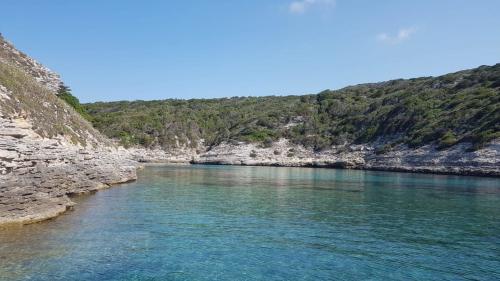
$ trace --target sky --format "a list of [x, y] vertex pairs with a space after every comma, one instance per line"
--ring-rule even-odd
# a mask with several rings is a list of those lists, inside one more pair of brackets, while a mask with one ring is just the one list
[[61, 75], [64, 81], [83, 102], [123, 100], [150, 100], [172, 98], [210, 98], [219, 97], [308, 94], [355, 84], [395, 79], [438, 75], [483, 65], [492, 65], [500, 62], [500, 0], [421, 0], [417, 1], [375, 0], [178, 0], [165, 1], [93, 0], [78, 1], [56, 0], [2, 0], [0, 11], [0, 32], [19, 49]]

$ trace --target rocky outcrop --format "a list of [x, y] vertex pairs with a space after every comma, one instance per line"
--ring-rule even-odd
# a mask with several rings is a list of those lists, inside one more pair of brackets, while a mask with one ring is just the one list
[[43, 65], [15, 48], [12, 44], [4, 39], [0, 33], [0, 61], [10, 64], [23, 71], [27, 73], [35, 79], [39, 83], [44, 86], [51, 91], [57, 92], [59, 86], [62, 82], [60, 76]]
[[70, 107], [57, 97], [55, 91], [60, 82], [59, 77], [35, 61], [18, 51], [9, 43], [0, 38], [0, 224], [29, 223], [51, 218], [65, 211], [75, 204], [70, 200], [71, 195], [95, 191], [116, 184], [136, 179], [136, 169], [139, 165], [127, 151], [115, 147]]
[[463, 143], [454, 146], [450, 149], [444, 150], [440, 150], [435, 147], [430, 145], [422, 147], [418, 149], [412, 149], [402, 146], [396, 147], [386, 153], [380, 154], [373, 153], [365, 155], [365, 164], [360, 168], [379, 170], [447, 174], [466, 175], [489, 176], [500, 176], [500, 140], [495, 140], [482, 149], [475, 151], [469, 151], [471, 144]]
[[74, 194], [86, 193], [107, 187], [113, 184], [125, 182], [136, 179], [136, 172], [137, 162], [132, 160], [121, 150], [110, 147], [85, 148], [81, 146], [68, 143], [64, 137], [54, 138], [42, 138], [33, 131], [30, 124], [26, 119], [0, 116], [0, 224], [13, 223], [30, 223], [56, 216], [73, 205], [68, 196]]
[[148, 149], [137, 147], [126, 149], [123, 153], [126, 154], [127, 158], [136, 161], [140, 163], [157, 164], [163, 163], [180, 164], [187, 164], [191, 162], [196, 156], [196, 151], [191, 149], [178, 148], [174, 150], [168, 151], [158, 148]]
[[191, 163], [204, 164], [274, 166], [315, 167], [343, 168], [432, 173], [491, 176], [500, 176], [500, 141], [495, 141], [484, 148], [476, 151], [468, 151], [469, 145], [464, 143], [455, 146], [447, 150], [439, 150], [434, 146], [429, 145], [416, 149], [411, 149], [403, 145], [398, 146], [383, 152], [377, 151], [373, 146], [363, 145], [335, 146], [330, 149], [320, 152], [315, 152], [299, 145], [295, 145], [283, 139], [267, 147], [250, 143], [238, 143], [232, 144], [224, 143], [196, 156]]

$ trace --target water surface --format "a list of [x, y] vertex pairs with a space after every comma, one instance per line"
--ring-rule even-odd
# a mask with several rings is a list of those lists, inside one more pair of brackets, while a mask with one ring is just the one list
[[0, 280], [273, 280], [500, 280], [500, 179], [361, 171], [300, 168], [205, 166], [184, 166], [150, 167], [140, 172], [139, 181], [75, 199], [78, 203], [75, 210], [50, 221], [18, 228], [0, 230]]

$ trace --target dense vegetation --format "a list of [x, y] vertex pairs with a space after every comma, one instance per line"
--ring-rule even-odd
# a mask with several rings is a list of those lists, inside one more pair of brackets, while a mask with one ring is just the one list
[[94, 126], [110, 137], [119, 139], [126, 146], [134, 145], [170, 147], [181, 144], [195, 146], [198, 140], [204, 139], [207, 146], [217, 145], [223, 141], [242, 141], [259, 142], [266, 145], [279, 138], [284, 137], [319, 151], [336, 144], [377, 142], [382, 151], [396, 144], [404, 143], [411, 147], [417, 147], [431, 143], [437, 144], [439, 148], [448, 148], [460, 142], [469, 142], [473, 144], [472, 149], [477, 149], [492, 139], [500, 137], [500, 64], [434, 77], [428, 77], [405, 80], [401, 79], [380, 83], [358, 85], [334, 91], [327, 90], [315, 95], [275, 97], [239, 97], [219, 99], [207, 99], [118, 102], [85, 104], [86, 109], [92, 117]]
[[91, 117], [88, 113], [85, 108], [80, 102], [78, 98], [73, 95], [72, 96], [71, 90], [70, 88], [63, 84], [62, 83], [59, 87], [58, 91], [57, 96], [64, 101], [69, 105], [78, 113], [83, 117], [89, 121], [91, 121]]

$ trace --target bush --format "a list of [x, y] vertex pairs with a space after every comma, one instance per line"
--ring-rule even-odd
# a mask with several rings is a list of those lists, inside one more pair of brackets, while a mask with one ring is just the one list
[[445, 148], [450, 147], [454, 145], [458, 142], [458, 140], [455, 135], [452, 131], [447, 131], [439, 140], [439, 145], [441, 148]]
[[458, 141], [456, 137], [452, 131], [447, 131], [441, 138], [440, 137], [438, 149], [443, 149], [448, 148], [456, 144]]
[[482, 148], [489, 142], [495, 139], [500, 138], [500, 132], [492, 130], [488, 130], [478, 134], [473, 137], [473, 143], [472, 150], [478, 150]]
[[119, 140], [120, 144], [126, 148], [128, 148], [136, 144], [137, 144], [135, 138], [130, 133], [126, 132], [120, 132], [119, 136]]
[[64, 101], [69, 105], [78, 113], [84, 118], [89, 121], [91, 121], [92, 117], [90, 116], [86, 110], [82, 104], [81, 106], [79, 99], [71, 94], [71, 92], [70, 88], [62, 84], [61, 84], [59, 89], [58, 92], [58, 97]]
[[392, 145], [390, 144], [385, 144], [380, 146], [375, 149], [375, 154], [379, 155], [384, 154], [388, 152], [392, 149]]
[[262, 142], [262, 146], [265, 148], [267, 148], [272, 147], [273, 143], [273, 139], [269, 137], [268, 137]]
[[249, 155], [251, 158], [256, 158], [257, 156], [256, 152], [255, 152], [253, 149]]

